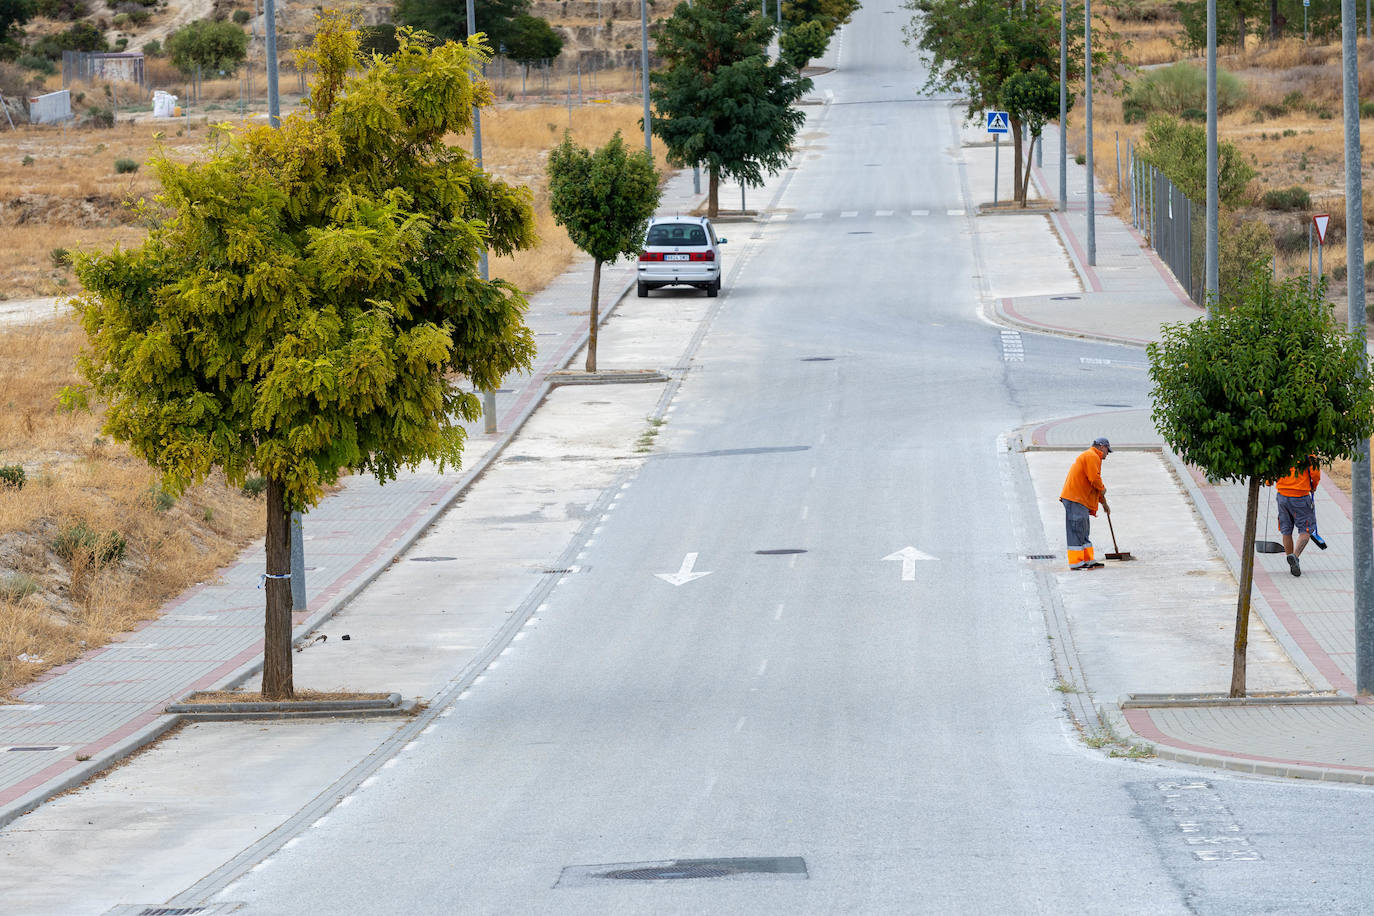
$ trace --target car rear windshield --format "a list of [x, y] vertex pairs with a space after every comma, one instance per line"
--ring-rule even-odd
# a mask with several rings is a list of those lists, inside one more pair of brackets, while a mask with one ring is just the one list
[[704, 246], [708, 244], [705, 230], [700, 224], [678, 224], [662, 223], [653, 225], [649, 230], [647, 241], [648, 246]]

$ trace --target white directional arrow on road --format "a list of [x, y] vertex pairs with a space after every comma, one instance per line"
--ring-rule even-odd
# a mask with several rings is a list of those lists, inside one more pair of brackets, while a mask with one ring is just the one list
[[938, 558], [923, 552], [911, 546], [907, 546], [883, 558], [884, 561], [897, 560], [902, 561], [902, 581], [915, 581], [915, 565], [917, 561], [932, 561]]
[[676, 587], [691, 581], [712, 574], [709, 572], [693, 572], [693, 568], [697, 559], [698, 553], [687, 553], [678, 572], [674, 573], [659, 573], [654, 575]]

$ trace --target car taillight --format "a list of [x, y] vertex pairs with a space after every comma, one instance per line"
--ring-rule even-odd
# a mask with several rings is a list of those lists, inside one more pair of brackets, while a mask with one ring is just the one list
[[714, 252], [709, 250], [703, 253], [691, 253], [691, 260], [696, 261], [714, 262]]
[[644, 252], [639, 256], [639, 261], [663, 261], [663, 254], [660, 252]]

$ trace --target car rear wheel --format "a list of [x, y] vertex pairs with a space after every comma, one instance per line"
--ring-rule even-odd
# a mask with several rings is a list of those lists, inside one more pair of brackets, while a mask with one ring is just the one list
[[641, 298], [647, 297], [649, 288], [643, 281], [637, 281], [637, 295]]
[[720, 281], [718, 279], [705, 286], [707, 296], [712, 298], [717, 297], [720, 287]]

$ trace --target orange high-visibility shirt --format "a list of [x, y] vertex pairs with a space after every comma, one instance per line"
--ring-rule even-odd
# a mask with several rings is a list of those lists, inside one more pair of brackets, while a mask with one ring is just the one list
[[1275, 485], [1279, 494], [1291, 497], [1300, 497], [1314, 492], [1321, 478], [1320, 468], [1309, 469], [1291, 468], [1289, 474], [1279, 479]]
[[1101, 476], [1102, 457], [1095, 448], [1090, 447], [1077, 456], [1066, 477], [1060, 497], [1084, 505], [1094, 516], [1106, 489]]

